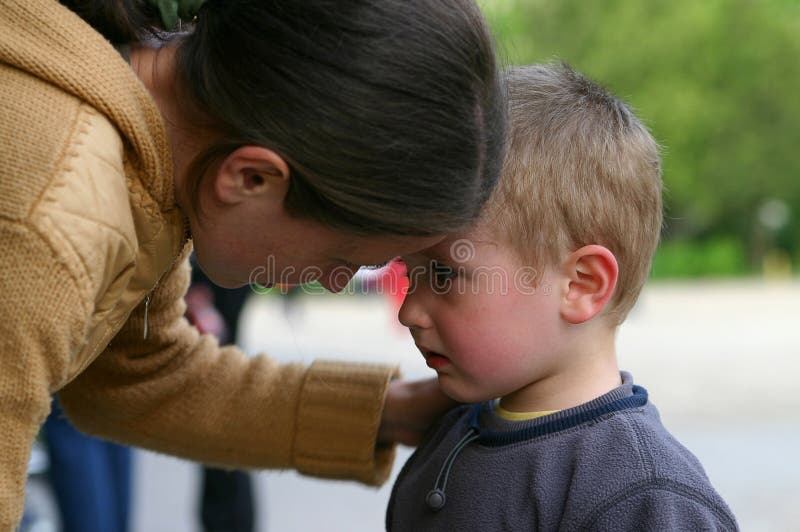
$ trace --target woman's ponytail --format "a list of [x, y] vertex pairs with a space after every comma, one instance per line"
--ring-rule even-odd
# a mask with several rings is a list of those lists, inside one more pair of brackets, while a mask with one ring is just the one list
[[179, 20], [191, 20], [205, 0], [60, 0], [60, 2], [74, 12], [112, 43], [117, 44], [140, 42], [149, 38], [162, 36], [167, 32], [177, 30]]
[[505, 134], [505, 91], [496, 62], [492, 37], [474, 0], [205, 0], [60, 0], [114, 44], [141, 42], [154, 38], [165, 40], [180, 19], [188, 23], [197, 14], [192, 30], [176, 41], [176, 77], [186, 111], [213, 138], [192, 163], [185, 187], [197, 210], [201, 185], [208, 170], [241, 145], [265, 146], [282, 156], [290, 166], [292, 177], [284, 204], [288, 213], [319, 222], [328, 227], [363, 234], [430, 235], [459, 231], [474, 221], [500, 174]]
[[158, 10], [164, 28], [171, 30], [176, 29], [179, 25], [181, 20], [191, 20], [195, 17], [206, 0], [147, 0], [148, 4], [155, 6]]

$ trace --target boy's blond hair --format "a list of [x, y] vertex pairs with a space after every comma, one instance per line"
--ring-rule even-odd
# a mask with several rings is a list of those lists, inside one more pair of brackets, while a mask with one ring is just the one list
[[516, 249], [523, 260], [541, 272], [546, 266], [559, 264], [568, 252], [589, 244], [604, 245], [616, 256], [620, 272], [615, 294], [604, 311], [617, 324], [621, 323], [634, 304], [647, 278], [659, 237], [662, 219], [660, 158], [657, 143], [624, 103], [610, 95], [601, 87], [564, 64], [552, 64], [511, 68], [508, 73], [508, 88], [510, 97], [509, 142], [502, 177], [485, 210], [485, 218], [498, 237]]

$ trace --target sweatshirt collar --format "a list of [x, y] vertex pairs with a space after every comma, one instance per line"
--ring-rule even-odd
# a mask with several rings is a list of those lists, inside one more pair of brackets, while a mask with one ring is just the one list
[[441, 467], [431, 490], [426, 494], [425, 503], [432, 511], [440, 511], [447, 502], [446, 487], [453, 465], [462, 451], [473, 442], [490, 447], [497, 447], [519, 443], [539, 437], [569, 429], [622, 410], [642, 407], [647, 404], [648, 396], [645, 389], [634, 385], [630, 373], [621, 372], [622, 385], [590, 402], [546, 416], [523, 422], [516, 422], [503, 419], [495, 413], [491, 402], [472, 405], [468, 430], [450, 451]]
[[131, 148], [128, 154], [131, 164], [138, 169], [141, 181], [162, 212], [174, 209], [172, 158], [163, 120], [153, 100], [145, 87], [112, 45], [75, 14], [55, 0], [2, 0], [0, 11], [0, 61], [25, 71], [51, 84], [85, 102], [102, 113], [115, 125]]
[[480, 434], [479, 442], [484, 445], [499, 446], [519, 442], [565, 430], [623, 410], [642, 407], [648, 403], [648, 392], [642, 387], [634, 384], [631, 374], [627, 372], [620, 372], [622, 382], [620, 386], [597, 398], [581, 405], [528, 421], [508, 421], [495, 414], [490, 402], [474, 406], [470, 425]]

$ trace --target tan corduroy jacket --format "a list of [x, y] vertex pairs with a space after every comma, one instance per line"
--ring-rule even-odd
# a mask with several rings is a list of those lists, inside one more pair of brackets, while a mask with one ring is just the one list
[[374, 451], [386, 387], [395, 370], [381, 366], [318, 362], [312, 365], [279, 365], [265, 356], [249, 359], [234, 348], [220, 348], [213, 338], [199, 335], [185, 320], [183, 297], [189, 279], [182, 217], [174, 203], [171, 158], [163, 122], [149, 94], [114, 48], [56, 0], [0, 0], [0, 531], [12, 530], [20, 518], [30, 446], [50, 409], [51, 394], [58, 391], [70, 419], [84, 431], [110, 439], [210, 463], [238, 467], [292, 467], [309, 474], [379, 483], [387, 477], [393, 450]]

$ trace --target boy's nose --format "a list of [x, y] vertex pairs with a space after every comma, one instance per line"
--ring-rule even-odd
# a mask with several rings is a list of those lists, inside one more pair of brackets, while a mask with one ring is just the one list
[[426, 311], [424, 307], [419, 300], [419, 295], [412, 291], [407, 294], [398, 312], [398, 319], [402, 325], [411, 329], [417, 328], [422, 329], [431, 327], [432, 323], [430, 316]]

